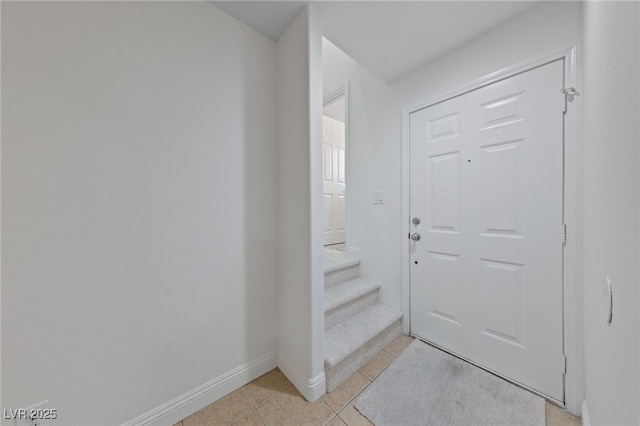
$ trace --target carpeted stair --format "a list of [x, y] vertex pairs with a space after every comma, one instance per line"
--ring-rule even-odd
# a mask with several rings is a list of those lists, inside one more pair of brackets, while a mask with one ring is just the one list
[[359, 260], [345, 257], [345, 253], [324, 249], [325, 270], [325, 373], [328, 393], [332, 391], [366, 363], [401, 333], [401, 325], [402, 313], [398, 310], [379, 303], [378, 298], [379, 285], [375, 283], [359, 278]]

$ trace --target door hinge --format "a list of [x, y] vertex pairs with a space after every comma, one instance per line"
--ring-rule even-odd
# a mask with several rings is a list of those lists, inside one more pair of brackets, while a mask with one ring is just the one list
[[567, 366], [567, 360], [566, 355], [562, 354], [561, 365], [561, 370], [562, 374], [566, 374]]
[[567, 239], [567, 228], [566, 224], [563, 223], [562, 226], [561, 234], [562, 236], [562, 244], [565, 245], [566, 245]]
[[575, 88], [571, 87], [567, 88], [565, 88], [561, 90], [562, 94], [563, 94], [562, 105], [562, 112], [565, 113], [567, 112], [568, 104], [568, 102], [573, 100], [574, 96], [576, 96], [577, 92]]

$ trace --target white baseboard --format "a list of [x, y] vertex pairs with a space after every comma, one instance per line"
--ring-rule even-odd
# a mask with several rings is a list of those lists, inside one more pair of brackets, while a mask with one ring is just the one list
[[584, 426], [590, 426], [590, 420], [587, 406], [587, 402], [585, 398], [582, 403], [581, 408], [582, 414], [581, 412], [582, 424]]
[[251, 381], [277, 367], [277, 358], [275, 353], [271, 353], [253, 361], [244, 364], [182, 395], [123, 424], [122, 426], [149, 426], [172, 425], [176, 423]]
[[301, 394], [310, 402], [314, 402], [324, 395], [326, 392], [326, 380], [324, 372], [313, 378], [308, 378], [300, 372], [298, 368], [285, 356], [281, 353], [278, 353], [278, 367], [283, 373], [292, 383]]

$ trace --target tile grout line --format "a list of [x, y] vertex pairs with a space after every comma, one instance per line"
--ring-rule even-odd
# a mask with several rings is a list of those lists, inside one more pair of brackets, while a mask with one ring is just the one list
[[[257, 415], [263, 426], [265, 426], [265, 422], [264, 421], [260, 415], [257, 409], [257, 407], [253, 400], [248, 393], [246, 389], [246, 388], [248, 384], [243, 386], [240, 388], [244, 391], [243, 392], [249, 401], [252, 407], [252, 411]], [[244, 418], [247, 417], [248, 412], [234, 423], [232, 425], [237, 423]]]
[[354, 398], [345, 405], [341, 411], [341, 412], [345, 410], [351, 403], [354, 407], [355, 410], [355, 401], [364, 391], [370, 387], [373, 382], [372, 381], [366, 385]]
[[[338, 411], [334, 410], [338, 416], [342, 412], [346, 409], [347, 409], [350, 404], [363, 392], [373, 383], [372, 381], [368, 379], [368, 378], [358, 371], [357, 370], [354, 374], [358, 373], [366, 379], [369, 383], [366, 384], [363, 389], [362, 389], [352, 398]], [[345, 420], [341, 418], [343, 421]]]
[[252, 404], [256, 410], [260, 408], [268, 403], [274, 399], [282, 393], [293, 386], [294, 385], [290, 384], [284, 388], [276, 393], [271, 397], [263, 402], [259, 404], [255, 404], [251, 398], [249, 398]]
[[[258, 410], [257, 407], [255, 410], [263, 426], [266, 426], [267, 422], [266, 421]], [[267, 404], [270, 400], [269, 400], [262, 404], [261, 407]]]
[[[373, 383], [382, 373], [384, 371], [390, 366], [393, 361], [390, 362], [385, 368], [381, 370], [379, 374], [372, 380], [358, 370], [356, 372], [365, 378], [369, 383], [361, 390], [350, 400], [346, 404], [338, 413], [337, 411], [337, 416], [348, 426], [350, 426], [347, 420], [340, 415], [346, 411], [353, 402], [366, 390], [370, 387]], [[387, 353], [389, 355], [395, 360], [397, 357], [391, 354]], [[353, 404], [354, 411], [355, 409], [360, 415], [364, 417], [355, 407]]]
[[[329, 403], [325, 400], [325, 398], [328, 394], [324, 394], [326, 396], [322, 398], [323, 400], [337, 415], [348, 406], [350, 402], [358, 396], [362, 390], [359, 392], [344, 405], [340, 410], [333, 409]], [[363, 389], [363, 390], [367, 388], [371, 383], [371, 382], [368, 378], [358, 371], [356, 371], [351, 375], [349, 379], [345, 380], [345, 382], [355, 375], [355, 374], [359, 374], [363, 377], [369, 382]]]
[[238, 418], [234, 419], [229, 423], [228, 422], [228, 426], [232, 426], [236, 424], [241, 420], [248, 416], [252, 411], [256, 411], [251, 399], [248, 395], [243, 385], [240, 389], [241, 389], [243, 394], [247, 399], [249, 403], [252, 408], [246, 412], [243, 413], [238, 416]]
[[[347, 403], [340, 412], [341, 413], [345, 411], [349, 408], [350, 405], [352, 405], [354, 410], [360, 415], [366, 418], [355, 406], [355, 404], [352, 404], [367, 388], [373, 384], [372, 380], [368, 385], [363, 388], [352, 400]], [[348, 422], [344, 418], [340, 417], [347, 426], [350, 426]], [[340, 416], [340, 414], [337, 415]]]
[[257, 409], [255, 410], [258, 417], [258, 418], [262, 424], [264, 426], [266, 426], [266, 422], [265, 420]]
[[254, 402], [246, 390], [246, 385], [245, 385], [241, 387], [241, 388], [245, 396], [246, 396], [254, 410], [257, 409], [257, 408]]
[[281, 394], [293, 386], [289, 381], [289, 385], [279, 391], [270, 398], [266, 400], [262, 403], [258, 405], [254, 403], [252, 399], [249, 397], [247, 392], [245, 388], [248, 384], [242, 387], [250, 401], [254, 409], [263, 425], [264, 426], [268, 424], [259, 411], [259, 409], [265, 406]]
[[388, 355], [392, 357], [392, 359], [386, 366], [382, 368], [374, 378], [370, 378], [365, 374], [360, 371], [364, 366], [361, 369], [357, 370], [359, 372], [368, 379], [372, 382], [378, 378], [395, 360], [395, 357], [394, 357], [386, 352], [387, 351], [382, 350], [381, 352], [387, 353]]
[[327, 425], [337, 417], [339, 417], [337, 412], [322, 398], [322, 402], [330, 409], [333, 414], [327, 421], [323, 423], [323, 426], [325, 426]]

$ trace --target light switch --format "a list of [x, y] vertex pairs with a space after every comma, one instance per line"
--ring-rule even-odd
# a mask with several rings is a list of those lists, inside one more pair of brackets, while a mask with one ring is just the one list
[[373, 194], [373, 204], [384, 204], [384, 192], [382, 191], [374, 191]]

